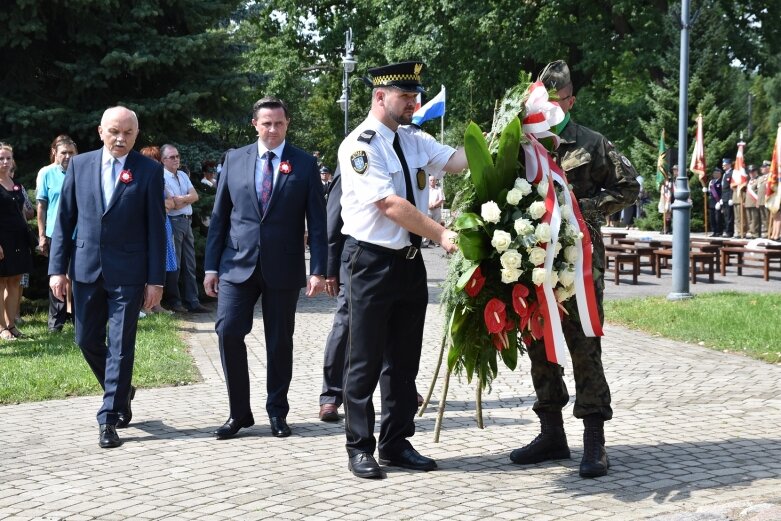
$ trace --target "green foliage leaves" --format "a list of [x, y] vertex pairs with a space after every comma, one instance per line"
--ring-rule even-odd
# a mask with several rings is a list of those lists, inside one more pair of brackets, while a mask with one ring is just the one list
[[519, 164], [518, 159], [521, 140], [521, 124], [519, 119], [515, 116], [503, 130], [500, 137], [496, 163], [497, 176], [500, 187], [507, 188], [512, 187], [519, 169]]
[[464, 136], [464, 147], [469, 165], [469, 173], [477, 195], [478, 201], [485, 202], [492, 199], [492, 193], [498, 192], [496, 180], [494, 180], [495, 172], [492, 158], [481, 130], [477, 124], [471, 122], [467, 127]]

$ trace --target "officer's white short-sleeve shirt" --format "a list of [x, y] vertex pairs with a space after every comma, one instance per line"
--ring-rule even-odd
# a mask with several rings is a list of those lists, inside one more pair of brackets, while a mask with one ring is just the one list
[[[404, 175], [401, 164], [393, 148], [394, 132], [370, 114], [362, 123], [345, 138], [339, 149], [338, 157], [342, 180], [342, 218], [344, 223], [342, 232], [359, 240], [394, 249], [400, 249], [410, 244], [409, 232], [382, 214], [375, 203], [391, 195], [407, 198]], [[430, 135], [414, 126], [399, 126], [397, 131], [410, 174], [416, 206], [422, 213], [427, 214], [429, 197], [428, 176], [441, 177], [445, 165], [456, 149], [440, 143]]]

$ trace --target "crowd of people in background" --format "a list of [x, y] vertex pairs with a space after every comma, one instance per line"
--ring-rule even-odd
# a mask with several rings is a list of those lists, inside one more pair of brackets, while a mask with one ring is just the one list
[[746, 183], [733, 187], [733, 164], [731, 159], [725, 157], [721, 167], [715, 167], [711, 173], [711, 178], [707, 187], [703, 188], [708, 201], [708, 222], [709, 236], [717, 237], [749, 239], [766, 238], [777, 241], [781, 236], [781, 212], [776, 212], [772, 218], [766, 204], [766, 190], [771, 164], [770, 160], [764, 160], [759, 168], [752, 164], [748, 166], [748, 179]]

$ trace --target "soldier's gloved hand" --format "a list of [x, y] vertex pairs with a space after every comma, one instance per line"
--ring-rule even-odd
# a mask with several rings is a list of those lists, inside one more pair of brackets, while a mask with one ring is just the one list
[[734, 206], [732, 205], [734, 204], [732, 199], [731, 198], [728, 202], [729, 207], [730, 206]]
[[720, 201], [718, 201], [715, 206], [716, 211], [717, 210], [720, 210], [722, 207], [722, 202]]
[[702, 193], [708, 193], [708, 191], [709, 191], [707, 187], [702, 187]]

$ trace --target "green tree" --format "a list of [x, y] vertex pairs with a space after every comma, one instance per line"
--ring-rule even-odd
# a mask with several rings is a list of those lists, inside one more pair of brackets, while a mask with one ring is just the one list
[[125, 105], [138, 112], [142, 133], [139, 144], [203, 138], [195, 122], [197, 118], [222, 117], [233, 112], [232, 93], [243, 88], [248, 80], [237, 73], [226, 21], [241, 1], [184, 0], [173, 2], [161, 0], [141, 0], [130, 3], [113, 0], [94, 2], [88, 0], [43, 2], [18, 0], [0, 9], [0, 45], [3, 49], [3, 66], [0, 72], [0, 95], [4, 101], [0, 109], [0, 137], [13, 143], [20, 158], [34, 155], [40, 167], [48, 153], [48, 144], [54, 135], [64, 132], [74, 136], [82, 150], [89, 150], [99, 143], [96, 128], [103, 110], [116, 103]]

